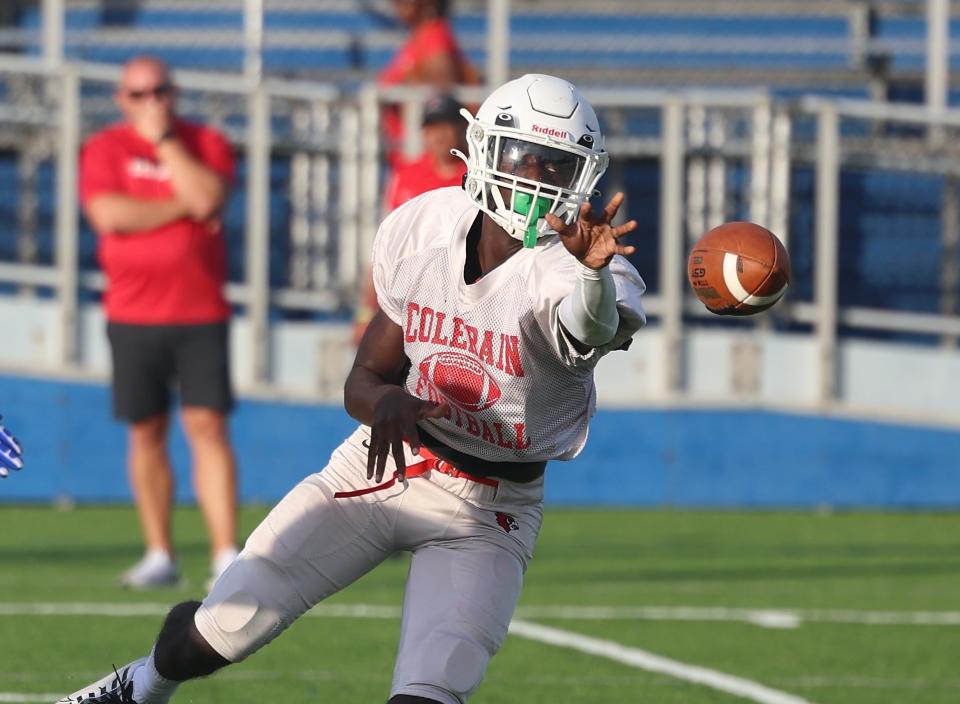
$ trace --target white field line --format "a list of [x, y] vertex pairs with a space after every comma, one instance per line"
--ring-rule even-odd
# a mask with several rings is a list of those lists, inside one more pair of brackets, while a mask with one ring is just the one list
[[[680, 662], [639, 649], [629, 647], [616, 643], [515, 619], [510, 626], [510, 632], [514, 635], [550, 645], [570, 648], [590, 655], [602, 657], [634, 667], [686, 681], [744, 698], [762, 704], [812, 704], [809, 701], [746, 679], [701, 667]], [[24, 614], [38, 616], [67, 615], [132, 616], [158, 616], [164, 614], [168, 607], [162, 604], [58, 604], [54, 603], [16, 604], [0, 604], [0, 614]], [[342, 616], [386, 619], [400, 617], [399, 608], [367, 605], [322, 605], [309, 613], [317, 617]], [[0, 702], [31, 702], [54, 701], [58, 696], [0, 693]]]
[[[652, 620], [701, 622], [714, 621], [741, 622], [772, 628], [792, 628], [807, 622], [876, 625], [960, 626], [960, 612], [895, 612], [848, 610], [754, 609], [719, 607], [646, 607], [522, 606], [517, 609], [516, 617], [528, 619], [604, 620]], [[74, 603], [64, 602], [26, 603], [0, 603], [0, 615], [71, 616], [142, 617], [166, 615], [171, 605], [158, 603]], [[321, 604], [306, 614], [313, 617], [372, 618], [381, 619], [400, 618], [400, 607], [364, 604]]]
[[817, 676], [810, 675], [784, 680], [780, 683], [805, 688], [835, 688], [840, 687], [865, 689], [869, 688], [886, 690], [895, 689], [913, 690], [920, 689], [926, 690], [934, 687], [938, 690], [947, 690], [960, 689], [960, 679], [948, 680], [931, 680], [917, 679], [899, 680], [883, 678], [848, 676]]
[[519, 607], [517, 615], [524, 618], [556, 618], [574, 620], [656, 620], [679, 621], [730, 621], [750, 623], [755, 625], [774, 628], [793, 628], [806, 622], [878, 625], [932, 625], [951, 626], [960, 625], [960, 612], [896, 612], [847, 610], [755, 609], [720, 607], [632, 607], [628, 606], [610, 607], [550, 606], [546, 607]]
[[768, 687], [756, 682], [706, 668], [677, 661], [636, 648], [627, 647], [613, 641], [604, 640], [515, 619], [510, 626], [511, 634], [539, 642], [572, 649], [587, 654], [605, 658], [651, 672], [658, 673], [704, 686], [763, 704], [812, 704], [808, 700]]
[[[795, 627], [805, 621], [875, 625], [960, 625], [960, 612], [881, 612], [842, 610], [763, 610], [717, 607], [597, 607], [553, 606], [549, 607], [520, 607], [509, 629], [514, 635], [606, 658], [641, 669], [691, 682], [764, 704], [812, 704], [808, 700], [735, 676], [678, 661], [617, 643], [527, 622], [521, 618], [551, 618], [575, 620], [660, 620], [745, 622], [768, 627], [786, 628]], [[0, 615], [142, 617], [163, 617], [171, 605], [160, 603], [47, 603], [0, 603]], [[307, 612], [308, 616], [324, 618], [334, 617], [388, 619], [400, 618], [401, 611], [398, 607], [363, 604], [322, 604]], [[13, 704], [54, 701], [59, 695], [0, 692], [0, 704]]]

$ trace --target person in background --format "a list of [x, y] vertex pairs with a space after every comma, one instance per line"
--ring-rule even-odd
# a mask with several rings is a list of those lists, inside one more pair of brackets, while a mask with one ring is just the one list
[[[409, 37], [378, 76], [378, 84], [383, 87], [407, 84], [428, 86], [439, 92], [446, 92], [455, 85], [474, 85], [479, 83], [479, 75], [463, 54], [448, 20], [450, 5], [449, 0], [392, 0], [396, 17], [411, 29]], [[401, 114], [397, 106], [391, 106], [384, 110], [382, 119], [389, 166], [396, 167], [402, 162], [404, 128]]]
[[211, 128], [179, 119], [175, 111], [177, 92], [165, 63], [153, 57], [136, 57], [125, 65], [114, 97], [124, 119], [89, 138], [81, 155], [80, 198], [87, 218], [98, 235], [98, 258], [109, 282], [104, 299], [112, 361], [113, 410], [116, 417], [128, 423], [128, 470], [146, 544], [145, 557], [123, 575], [122, 584], [133, 589], [177, 584], [180, 576], [170, 535], [174, 482], [167, 446], [171, 404], [171, 387], [175, 382], [182, 408], [182, 422], [191, 452], [195, 490], [211, 540], [213, 576], [220, 574], [236, 555], [236, 470], [226, 419], [234, 403], [228, 364], [228, 320], [231, 312], [222, 292], [226, 277], [226, 249], [220, 215], [234, 174], [234, 157], [226, 138]]
[[426, 101], [422, 122], [423, 151], [419, 157], [399, 165], [390, 177], [385, 194], [385, 215], [414, 197], [429, 190], [450, 186], [460, 186], [467, 166], [452, 150], [466, 152], [465, 127], [466, 123], [460, 111], [464, 107], [449, 94], [440, 94]]
[[[465, 129], [466, 123], [459, 111], [464, 107], [449, 94], [441, 94], [432, 98], [425, 104], [422, 125], [422, 135], [424, 150], [420, 157], [400, 165], [390, 176], [386, 189], [384, 207], [387, 214], [414, 197], [430, 190], [451, 186], [461, 186], [467, 165], [451, 150], [466, 151]], [[379, 310], [372, 278], [368, 272], [360, 303], [356, 310], [353, 335], [354, 346], [357, 346], [374, 314]]]
[[22, 449], [18, 442], [6, 429], [2, 423], [2, 416], [0, 416], [0, 478], [6, 478], [10, 471], [18, 471], [23, 468]]

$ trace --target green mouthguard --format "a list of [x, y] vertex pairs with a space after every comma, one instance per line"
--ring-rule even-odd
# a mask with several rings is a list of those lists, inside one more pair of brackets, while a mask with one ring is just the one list
[[[547, 198], [539, 196], [536, 200], [536, 211], [526, 232], [523, 239], [523, 246], [526, 248], [534, 248], [537, 240], [537, 221], [550, 211], [551, 201]], [[533, 199], [532, 195], [526, 193], [516, 192], [513, 198], [513, 211], [522, 215], [528, 215]]]

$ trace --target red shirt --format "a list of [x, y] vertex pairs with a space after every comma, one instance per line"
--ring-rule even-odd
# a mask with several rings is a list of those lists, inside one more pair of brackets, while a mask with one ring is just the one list
[[[185, 217], [152, 230], [122, 233], [98, 232], [98, 259], [109, 283], [104, 298], [107, 319], [114, 322], [138, 324], [196, 324], [222, 321], [229, 317], [230, 309], [222, 293], [226, 277], [226, 249], [221, 223], [199, 223]], [[98, 194], [112, 193], [147, 199], [168, 199], [174, 196], [169, 174], [158, 161], [154, 145], [140, 137], [129, 124], [117, 124], [90, 137], [81, 154], [80, 199], [85, 204]], [[177, 121], [174, 129], [186, 148], [204, 164], [229, 181], [233, 180], [234, 164], [232, 150], [224, 137], [209, 127]]]
[[[420, 67], [423, 62], [438, 54], [451, 54], [458, 68], [456, 82], [460, 84], [474, 84], [478, 82], [478, 76], [460, 49], [449, 22], [443, 18], [436, 18], [419, 25], [379, 75], [378, 82], [383, 87], [406, 83], [421, 83]], [[388, 142], [388, 160], [395, 165], [400, 157], [404, 132], [402, 116], [395, 105], [384, 110], [382, 118], [384, 132]]]
[[463, 177], [466, 172], [466, 164], [459, 160], [456, 173], [452, 176], [444, 176], [437, 171], [435, 163], [430, 153], [426, 153], [419, 158], [402, 165], [395, 170], [387, 187], [385, 195], [385, 202], [388, 213], [414, 197], [430, 190], [451, 186], [461, 186]]

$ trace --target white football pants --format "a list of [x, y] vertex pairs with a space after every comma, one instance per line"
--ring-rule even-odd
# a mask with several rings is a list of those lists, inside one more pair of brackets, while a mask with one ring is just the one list
[[[391, 694], [410, 694], [450, 704], [464, 703], [480, 683], [490, 659], [503, 643], [542, 520], [543, 478], [524, 484], [501, 480], [483, 483], [433, 470], [392, 487], [357, 496], [334, 498], [336, 492], [350, 492], [372, 487], [365, 475], [370, 428], [361, 425], [333, 454], [326, 468], [298, 483], [253, 532], [239, 556], [216, 583], [195, 616], [195, 624], [208, 643], [228, 661], [238, 662], [265, 645], [314, 605], [363, 576], [397, 550], [413, 551], [406, 587], [400, 638]], [[408, 468], [422, 460], [407, 451]], [[388, 462], [385, 478], [393, 475], [392, 457]]]

